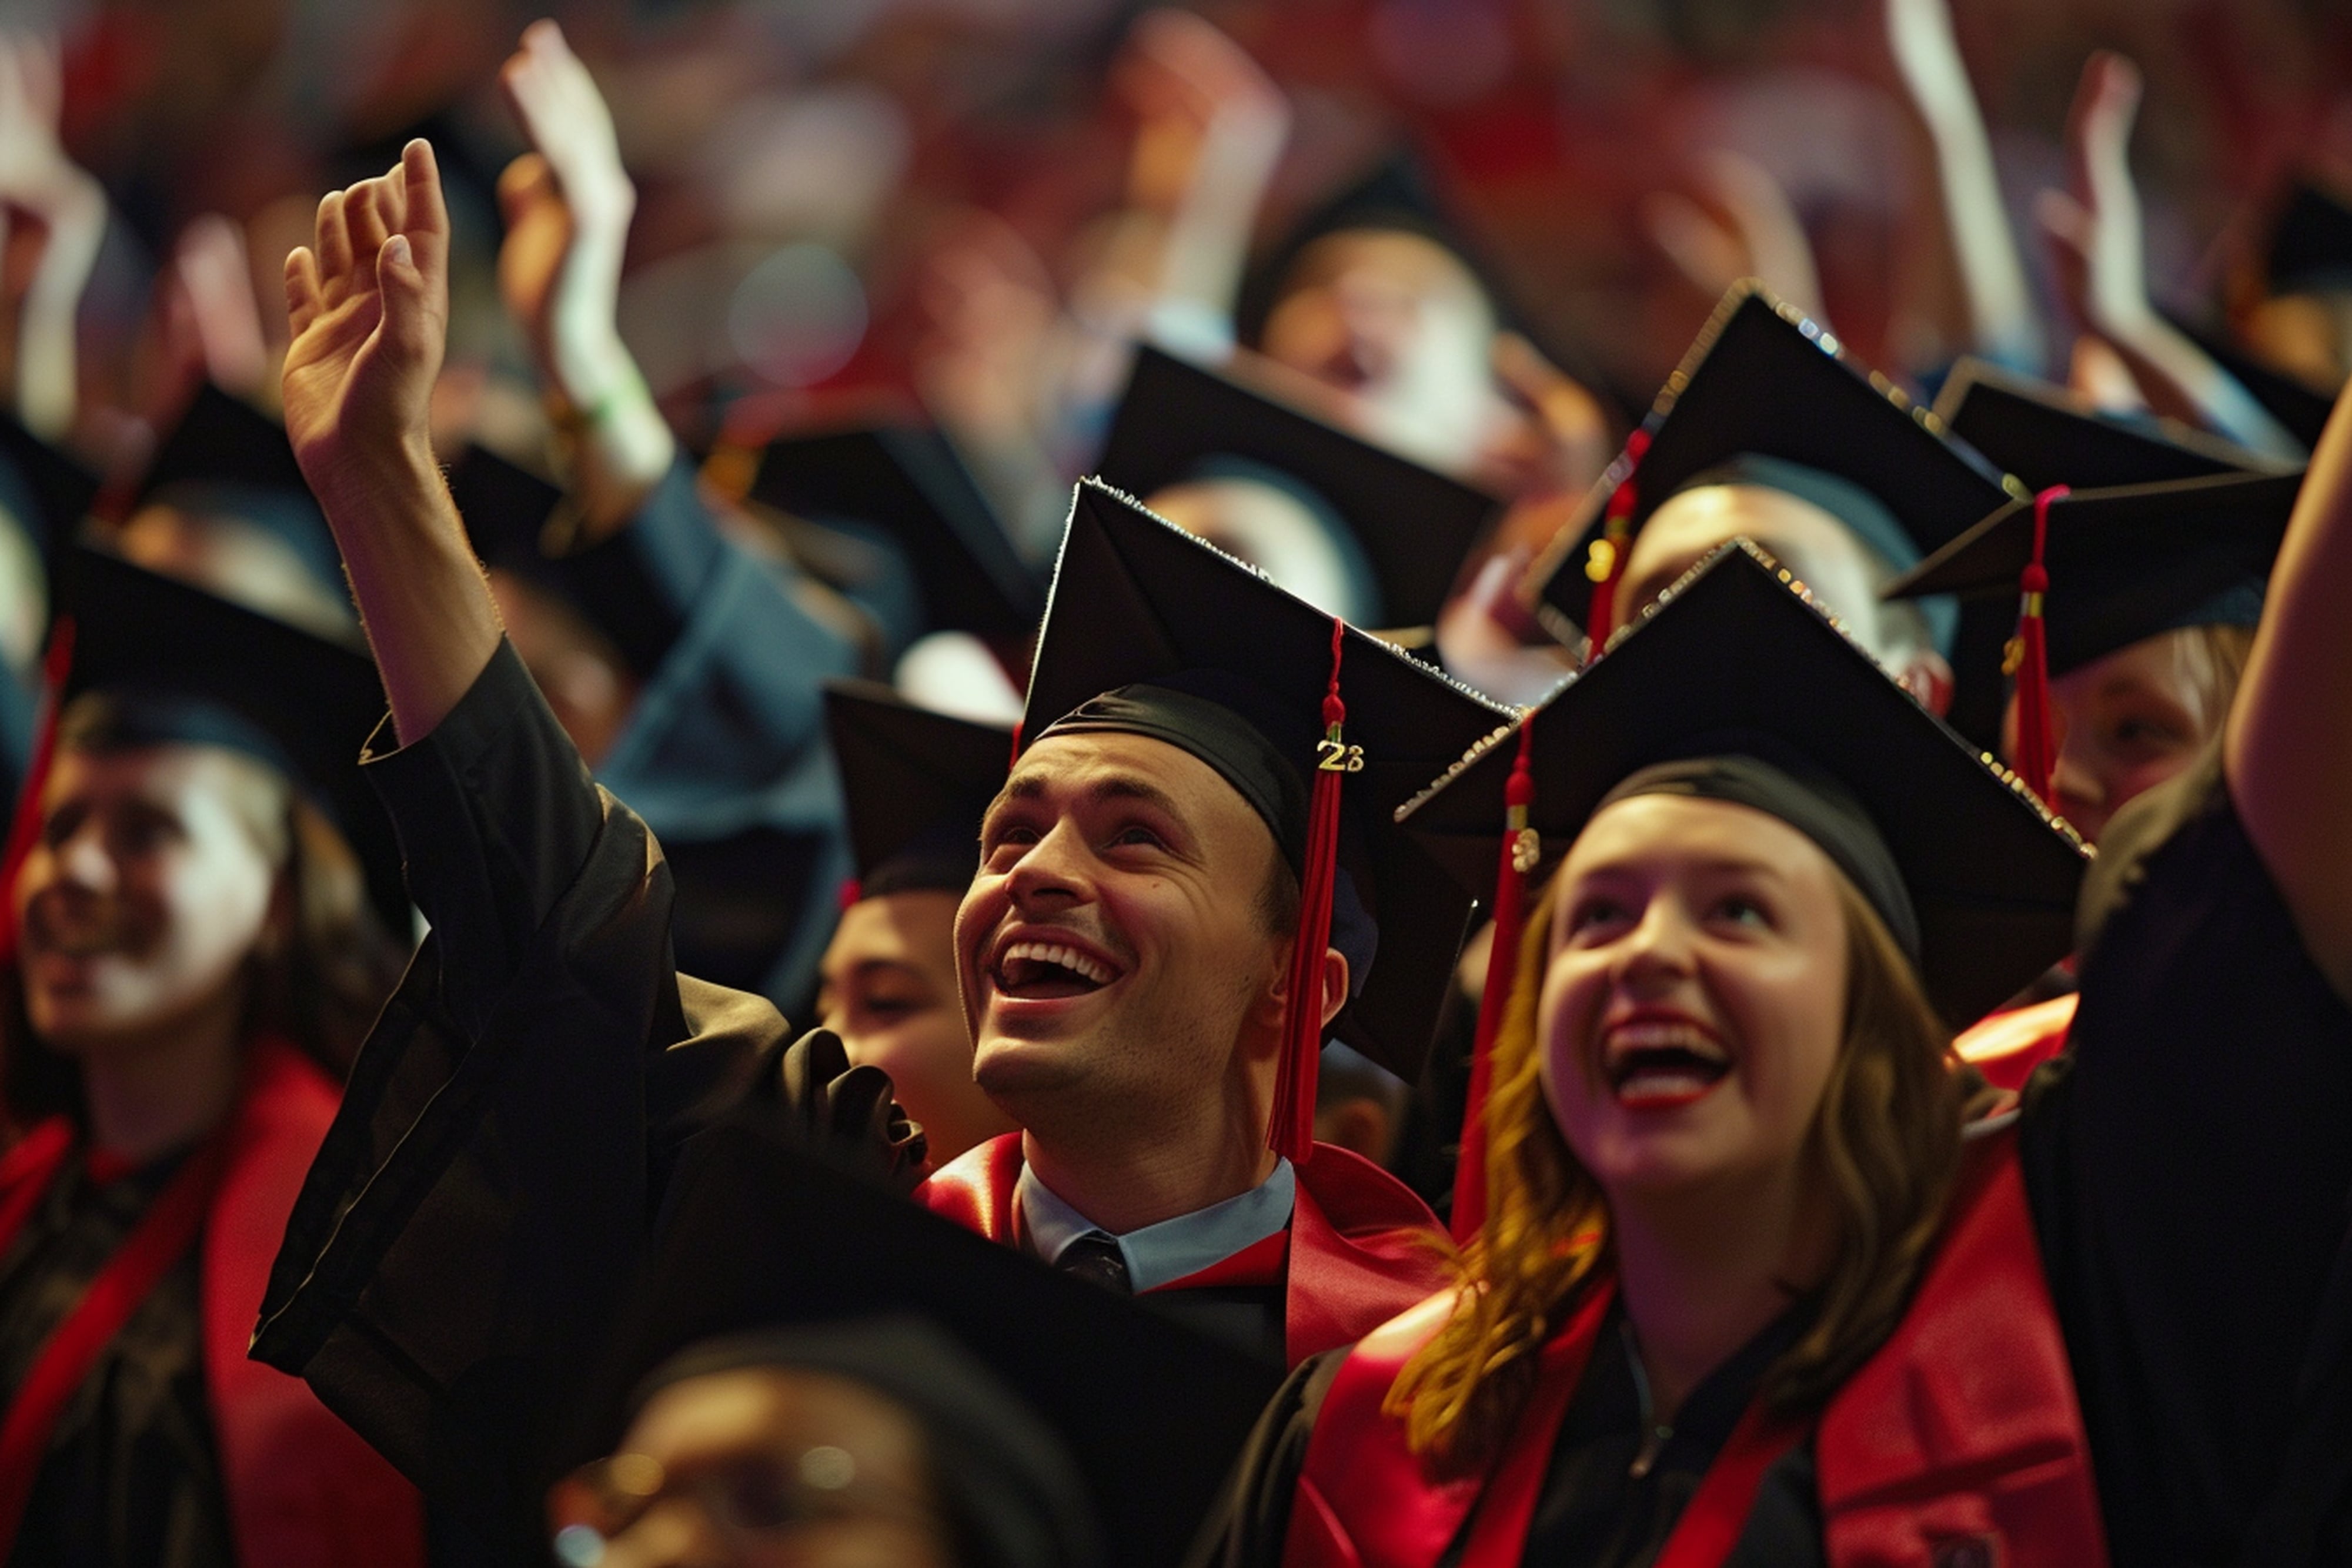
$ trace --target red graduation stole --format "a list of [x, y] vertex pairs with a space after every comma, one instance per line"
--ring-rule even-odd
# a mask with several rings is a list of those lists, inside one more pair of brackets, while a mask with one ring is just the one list
[[[0, 1421], [0, 1561], [11, 1552], [37, 1474], [62, 1413], [105, 1349], [161, 1281], [193, 1248], [225, 1164], [226, 1140], [216, 1134], [187, 1156], [113, 1256], [48, 1337]], [[0, 1204], [0, 1256], [13, 1244], [41, 1199], [60, 1175], [76, 1143], [70, 1125], [59, 1116], [39, 1124], [0, 1165], [0, 1184], [7, 1190]]]

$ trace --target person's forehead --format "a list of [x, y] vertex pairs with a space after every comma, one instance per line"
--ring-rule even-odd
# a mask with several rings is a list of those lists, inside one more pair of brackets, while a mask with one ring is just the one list
[[1104, 799], [1145, 799], [1162, 804], [1195, 825], [1209, 831], [1254, 829], [1271, 846], [1274, 833], [1243, 796], [1213, 767], [1181, 747], [1155, 737], [1127, 731], [1087, 730], [1047, 734], [1030, 746], [1014, 768], [999, 801], [1024, 797], [1071, 803]]
[[1432, 238], [1404, 230], [1367, 227], [1339, 230], [1317, 240], [1301, 255], [1292, 275], [1291, 289], [1323, 287], [1349, 273], [1369, 272], [1425, 290], [1444, 289], [1484, 297], [1475, 276], [1461, 258]]
[[45, 782], [44, 800], [54, 802], [70, 794], [156, 798], [167, 798], [186, 792], [192, 787], [235, 788], [251, 778], [251, 766], [240, 767], [244, 759], [219, 747], [194, 743], [162, 742], [136, 747], [92, 748], [65, 744], [58, 749]]
[[790, 1367], [746, 1366], [687, 1378], [656, 1391], [640, 1410], [623, 1445], [671, 1466], [751, 1449], [770, 1449], [827, 1443], [847, 1448], [912, 1438], [915, 1423], [898, 1405], [866, 1386], [835, 1375]]
[[1594, 814], [1571, 845], [1565, 864], [1563, 881], [1628, 865], [1748, 865], [1796, 875], [1830, 863], [1826, 855], [1800, 831], [1768, 812], [1737, 802], [1685, 795], [1654, 793], [1634, 795], [1612, 803]]
[[1811, 501], [1764, 485], [1706, 485], [1677, 494], [1663, 503], [1641, 528], [1634, 540], [1630, 565], [1635, 571], [1669, 559], [1695, 559], [1734, 538], [1746, 536], [1775, 554], [1797, 557], [1817, 571], [1825, 560], [1869, 569], [1869, 549], [1832, 515]]
[[914, 889], [861, 899], [844, 909], [822, 964], [827, 976], [845, 974], [857, 964], [877, 960], [919, 963], [935, 956], [943, 960], [961, 894], [927, 888]]

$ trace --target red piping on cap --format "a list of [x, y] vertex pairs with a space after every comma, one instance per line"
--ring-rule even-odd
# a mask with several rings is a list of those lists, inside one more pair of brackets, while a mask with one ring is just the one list
[[1343, 732], [1346, 712], [1339, 690], [1346, 623], [1335, 617], [1332, 623], [1330, 675], [1322, 708], [1325, 726], [1311, 791], [1301, 883], [1300, 910], [1290, 971], [1281, 1060], [1268, 1133], [1268, 1147], [1298, 1166], [1311, 1157], [1323, 1018], [1321, 1009], [1323, 965], [1328, 949], [1336, 876], [1341, 784], [1347, 772], [1362, 770], [1361, 749], [1346, 747]]
[[1600, 657], [1616, 623], [1616, 597], [1630, 547], [1631, 517], [1638, 504], [1636, 476], [1650, 442], [1649, 432], [1637, 428], [1628, 437], [1623, 449], [1628, 469], [1606, 502], [1603, 538], [1596, 543], [1585, 570], [1594, 584], [1586, 625], [1588, 643], [1585, 657], [1588, 664]]
[[1539, 859], [1540, 844], [1528, 819], [1535, 794], [1530, 761], [1533, 709], [1521, 716], [1517, 755], [1507, 785], [1507, 830], [1500, 846], [1492, 917], [1492, 942], [1478, 1016], [1454, 1180], [1451, 1228], [1456, 1243], [1465, 1245], [1485, 1223], [1486, 1202], [1485, 1107], [1491, 1089], [1493, 1047], [1515, 981], [1524, 919], [1525, 881]]
[[16, 807], [4, 852], [0, 852], [0, 966], [14, 962], [17, 942], [14, 894], [15, 883], [41, 828], [40, 801], [52, 764], [62, 695], [71, 666], [76, 625], [70, 616], [59, 615], [55, 622], [44, 657], [42, 706], [27, 771]]
[[2053, 502], [2070, 495], [2070, 487], [2061, 484], [2041, 491], [2034, 498], [2034, 526], [2032, 556], [2020, 576], [2020, 608], [2016, 633], [2005, 650], [2004, 671], [2014, 677], [2018, 708], [2018, 736], [2015, 771], [2043, 804], [2054, 810], [2053, 797], [2056, 749], [2043, 611], [2048, 584], [2045, 558], [2048, 509]]

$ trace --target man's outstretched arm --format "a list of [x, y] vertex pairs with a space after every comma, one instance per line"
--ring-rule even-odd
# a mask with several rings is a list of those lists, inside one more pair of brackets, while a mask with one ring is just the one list
[[430, 447], [426, 408], [445, 352], [448, 306], [448, 221], [433, 151], [420, 139], [406, 145], [397, 169], [323, 198], [317, 214], [314, 246], [296, 249], [287, 259], [286, 284], [292, 338], [283, 372], [284, 415], [297, 457], [333, 529], [404, 745], [429, 734], [473, 685], [499, 647], [499, 620]]

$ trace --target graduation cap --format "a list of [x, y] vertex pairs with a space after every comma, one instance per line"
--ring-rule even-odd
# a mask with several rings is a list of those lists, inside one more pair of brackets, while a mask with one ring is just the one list
[[2295, 377], [2269, 366], [2218, 333], [2168, 314], [2167, 318], [2244, 389], [2289, 434], [2307, 448], [2315, 447], [2334, 406], [2334, 399]]
[[334, 822], [354, 852], [365, 875], [370, 903], [389, 934], [404, 937], [411, 925], [400, 852], [390, 821], [358, 768], [362, 749], [387, 707], [374, 665], [360, 647], [329, 641], [89, 547], [75, 544], [60, 554], [58, 577], [58, 613], [73, 617], [76, 631], [64, 698], [99, 691], [114, 699], [105, 721], [109, 734], [125, 745], [181, 742], [217, 745], [257, 758], [283, 774]]
[[[2000, 1004], [2070, 948], [2076, 889], [2087, 857], [2080, 839], [2040, 805], [2014, 777], [1924, 709], [1763, 551], [1743, 538], [1720, 546], [1631, 627], [1612, 649], [1528, 715], [1516, 736], [1498, 737], [1404, 807], [1399, 819], [1469, 886], [1497, 885], [1496, 969], [1488, 978], [1489, 1007], [1507, 991], [1515, 945], [1499, 912], [1521, 883], [1559, 862], [1599, 806], [1633, 776], [1658, 765], [1726, 757], [1764, 762], [1779, 778], [1759, 793], [1753, 766], [1680, 770], [1675, 791], [1759, 805], [1808, 834], [1837, 862], [1912, 956], [1927, 998], [1956, 1030]], [[1471, 1228], [1483, 1207], [1483, 1162], [1465, 1151]], [[1465, 1145], [1474, 1142], [1486, 1056], [1481, 1049]], [[1499, 845], [1506, 874], [1496, 883]]]
[[2274, 224], [2264, 263], [2265, 281], [2271, 294], [2352, 288], [2352, 207], [2306, 181], [2295, 182]]
[[[1974, 453], [1944, 438], [1939, 422], [1885, 378], [1847, 360], [1834, 336], [1750, 280], [1732, 287], [1589, 501], [1582, 527], [1571, 523], [1530, 570], [1544, 603], [1602, 643], [1625, 609], [1612, 601], [1633, 538], [1656, 508], [1696, 479], [1759, 483], [1793, 492], [1830, 511], [1896, 570], [1904, 569], [1973, 525], [2011, 496], [2001, 475]], [[1748, 476], [1733, 471], [1746, 460], [1761, 460]]]
[[[2013, 501], [1885, 588], [1887, 598], [1941, 593], [2003, 602], [2012, 591], [2023, 594], [2016, 653], [2021, 723], [2019, 769], [2046, 799], [2055, 761], [2047, 708], [2046, 681], [2162, 632], [2200, 625], [2254, 626], [2260, 619], [2267, 581], [2304, 476], [2234, 475], [2105, 489], [2045, 492], [2034, 500]], [[1990, 684], [1990, 670], [1962, 670], [1958, 678]]]
[[1338, 544], [1367, 567], [1378, 605], [1367, 623], [1389, 628], [1433, 625], [1466, 557], [1502, 509], [1500, 502], [1465, 484], [1360, 439], [1213, 371], [1146, 345], [1139, 349], [1129, 383], [1116, 411], [1097, 467], [1106, 482], [1141, 497], [1188, 480], [1226, 477], [1287, 479], [1309, 509], [1334, 520]]
[[72, 537], [96, 501], [101, 486], [99, 476], [28, 430], [14, 415], [0, 410], [0, 506], [16, 521], [46, 569], [59, 547]]
[[164, 503], [195, 514], [231, 517], [254, 528], [279, 543], [341, 602], [349, 603], [339, 549], [300, 470], [283, 426], [248, 403], [208, 382], [202, 384], [175, 427], [163, 438], [133, 496], [133, 507]]
[[2035, 490], [2062, 484], [2083, 488], [2148, 484], [2244, 472], [2278, 472], [2284, 465], [2175, 421], [2126, 421], [2094, 413], [2063, 388], [1969, 357], [1958, 362], [1938, 395], [1934, 410], [1947, 431]]
[[826, 724], [842, 784], [859, 898], [919, 889], [963, 893], [977, 870], [980, 821], [1007, 777], [1013, 736], [1011, 729], [968, 721], [907, 703], [886, 685], [872, 682], [832, 681], [825, 685]]
[[926, 629], [965, 631], [982, 639], [1018, 643], [1034, 632], [1044, 604], [1039, 580], [1021, 558], [1000, 519], [943, 433], [913, 424], [882, 424], [781, 439], [769, 444], [749, 492], [752, 499], [812, 521], [845, 520], [881, 528], [899, 546], [912, 568]]
[[[718, 1336], [901, 1313], [918, 1315], [1021, 1396], [1074, 1459], [1115, 1562], [1141, 1568], [1176, 1568], [1282, 1371], [1160, 1316], [1144, 1303], [1085, 1284], [794, 1148], [763, 1119], [738, 1114], [688, 1145], [666, 1201], [667, 1222], [614, 1348], [588, 1391], [565, 1461], [613, 1452], [629, 1416], [628, 1391], [681, 1351]], [[984, 1563], [1077, 1565], [1094, 1560], [1075, 1523], [1045, 1537], [1034, 1524], [1070, 1511], [1046, 1506], [1033, 1467], [1009, 1452], [962, 1483], [1028, 1490], [1035, 1502], [1000, 1494], [1001, 1534], [977, 1529]], [[873, 1376], [883, 1390], [937, 1423], [940, 1398]], [[973, 1409], [957, 1417], [967, 1429], [950, 1448], [967, 1458], [989, 1413]], [[1008, 1542], [1025, 1520], [1036, 1556], [1011, 1555]], [[1007, 1421], [999, 1440], [1011, 1445], [1027, 1424]]]
[[[1303, 888], [1292, 995], [1313, 996], [1327, 946], [1349, 956], [1351, 996], [1330, 1031], [1408, 1081], [1419, 1075], [1473, 901], [1390, 820], [1392, 808], [1513, 714], [1390, 645], [1323, 613], [1097, 480], [1077, 486], [1033, 672], [1021, 733], [1025, 749], [1045, 736], [1115, 731], [1143, 735], [1183, 749], [1217, 771], [1267, 825]], [[1307, 1157], [1320, 1033], [1312, 1009], [1292, 1010], [1271, 1142], [1287, 1158]]]

